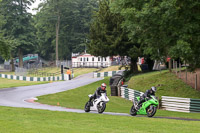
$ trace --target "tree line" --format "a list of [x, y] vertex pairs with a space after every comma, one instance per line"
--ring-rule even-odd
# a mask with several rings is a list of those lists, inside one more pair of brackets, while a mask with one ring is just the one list
[[[101, 0], [99, 4], [99, 10], [92, 19], [94, 19], [90, 29], [90, 35], [91, 41], [88, 45], [90, 52], [93, 54], [105, 56], [118, 54], [122, 56], [126, 55], [131, 57], [132, 65], [133, 66], [136, 66], [137, 57], [142, 56], [149, 58], [153, 60], [160, 60], [165, 62], [168, 57], [175, 59], [179, 59], [186, 62], [191, 65], [189, 66], [194, 69], [200, 67], [200, 53], [199, 55], [200, 47], [200, 1], [186, 0], [151, 0], [147, 1], [135, 0]], [[137, 71], [137, 70], [133, 68], [137, 68], [138, 67], [133, 67], [132, 71]]]
[[131, 71], [137, 71], [136, 61], [138, 57], [142, 56], [150, 60], [155, 60], [166, 61], [166, 58], [179, 59], [189, 64], [192, 69], [200, 67], [200, 16], [200, 1], [195, 0], [151, 0], [147, 1], [135, 0], [44, 0], [44, 2], [39, 5], [37, 15], [32, 15], [26, 11], [35, 0], [1, 0], [0, 5], [0, 53], [3, 58], [12, 58], [17, 56], [22, 59], [22, 55], [35, 52], [45, 59], [49, 60], [70, 59], [71, 55], [71, 52], [83, 52], [87, 44], [87, 50], [92, 54], [98, 56], [114, 56], [112, 55], [129, 56], [131, 59]]
[[8, 59], [12, 59], [18, 56], [20, 61], [19, 66], [23, 65], [22, 59], [24, 54], [33, 53], [37, 53], [43, 58], [47, 60], [65, 60], [71, 58], [71, 52], [83, 52], [85, 48], [87, 37], [88, 32], [89, 34], [89, 23], [91, 19], [92, 13], [98, 6], [97, 0], [45, 0], [39, 5], [37, 14], [33, 15], [27, 11], [29, 7], [35, 0], [2, 0], [0, 3], [0, 53], [2, 57]]

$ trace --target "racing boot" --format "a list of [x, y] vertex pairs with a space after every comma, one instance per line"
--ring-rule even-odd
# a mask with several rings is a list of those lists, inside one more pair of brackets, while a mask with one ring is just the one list
[[142, 104], [138, 104], [135, 109], [138, 111], [140, 109], [141, 105]]

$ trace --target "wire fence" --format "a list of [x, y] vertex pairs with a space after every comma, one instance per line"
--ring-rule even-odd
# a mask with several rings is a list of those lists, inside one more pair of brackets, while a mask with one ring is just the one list
[[[53, 67], [44, 67], [39, 69], [35, 68], [31, 69], [28, 70], [28, 75], [34, 77], [44, 77], [57, 76], [61, 74], [61, 70], [60, 69], [56, 69], [55, 71], [55, 67], [51, 66]], [[54, 72], [49, 72], [47, 71], [51, 71], [54, 70]]]
[[58, 67], [62, 67], [60, 66], [63, 65], [63, 67], [72, 67], [72, 63], [71, 60], [60, 60], [56, 62], [56, 66]]
[[[18, 66], [17, 64], [14, 65], [15, 75], [20, 76], [38, 77], [44, 77], [57, 76], [61, 74], [61, 72], [60, 68], [62, 64], [65, 67], [71, 67], [71, 60], [58, 60], [56, 65], [56, 61], [46, 61], [41, 58], [38, 58], [38, 60], [32, 63], [30, 62], [24, 62], [23, 64], [23, 68]], [[11, 71], [12, 65], [9, 60], [8, 62], [4, 62], [4, 64], [0, 65], [0, 69], [2, 72], [6, 70], [9, 71]], [[50, 69], [55, 69], [56, 66], [57, 68], [57, 70], [52, 70]], [[47, 70], [48, 69], [50, 70]], [[51, 72], [48, 72], [49, 71]]]
[[60, 75], [61, 73], [59, 71], [54, 73], [40, 72], [30, 72], [27, 74], [33, 77], [48, 77]]
[[4, 64], [0, 64], [0, 69], [4, 69]]
[[200, 71], [196, 72], [198, 71], [194, 72], [188, 72], [187, 69], [185, 70], [179, 71], [177, 74], [177, 76], [181, 79], [186, 83], [197, 90], [199, 90], [200, 92]]
[[15, 70], [15, 75], [20, 76], [26, 76], [28, 71], [28, 70], [24, 68], [16, 67]]
[[[61, 74], [61, 70], [59, 69], [55, 69], [55, 67], [48, 67], [38, 68], [34, 68], [30, 69], [22, 68], [17, 67], [15, 70], [15, 75], [20, 76], [36, 77], [44, 77], [59, 76]], [[49, 71], [54, 71], [52, 72], [47, 72]]]
[[[173, 71], [177, 76], [177, 77], [181, 79], [186, 83], [196, 90], [199, 90], [200, 92], [200, 69], [196, 69], [195, 72], [189, 72], [187, 68], [189, 66], [185, 64], [184, 65], [180, 65], [182, 64], [177, 62], [178, 61], [173, 61]], [[186, 67], [185, 68], [185, 70], [182, 70], [182, 66]]]

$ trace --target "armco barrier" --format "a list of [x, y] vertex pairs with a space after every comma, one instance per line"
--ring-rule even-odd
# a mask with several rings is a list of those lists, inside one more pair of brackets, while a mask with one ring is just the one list
[[52, 81], [65, 80], [69, 80], [68, 76], [69, 77], [67, 74], [61, 76], [57, 76], [45, 77], [32, 77], [18, 76], [14, 75], [0, 74], [0, 78], [4, 78], [16, 80], [31, 81]]
[[[172, 111], [183, 112], [193, 112], [200, 113], [200, 99], [183, 98], [178, 97], [174, 97], [162, 96], [161, 103], [162, 104], [161, 107], [166, 110]], [[136, 90], [130, 89], [127, 88], [122, 86], [121, 89], [121, 97], [132, 101], [134, 99], [135, 101], [137, 96], [140, 96], [145, 93], [141, 92], [140, 92]]]
[[189, 107], [190, 109], [190, 100], [189, 98], [185, 98], [175, 97], [162, 96], [161, 104], [162, 102], [162, 108], [163, 108], [170, 111], [186, 112], [190, 112]]
[[200, 114], [200, 99], [183, 98], [178, 97], [174, 97], [162, 96], [162, 101], [161, 99], [162, 104], [162, 108], [163, 108], [170, 111], [186, 112], [199, 112]]
[[125, 70], [120, 70], [118, 71], [114, 71], [104, 72], [98, 73], [94, 72], [93, 75], [94, 78], [103, 77], [112, 77], [112, 76], [120, 71], [124, 71]]
[[130, 89], [127, 88], [122, 86], [121, 89], [121, 97], [132, 101], [133, 99], [136, 100], [136, 97], [140, 96], [145, 93], [137, 91], [136, 90]]
[[200, 99], [190, 99], [190, 112], [199, 112], [200, 114]]

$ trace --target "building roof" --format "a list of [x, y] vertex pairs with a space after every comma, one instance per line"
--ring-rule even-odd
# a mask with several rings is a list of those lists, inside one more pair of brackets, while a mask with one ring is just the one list
[[92, 57], [93, 55], [87, 53], [83, 53], [75, 56], [72, 56], [72, 58], [83, 57]]

